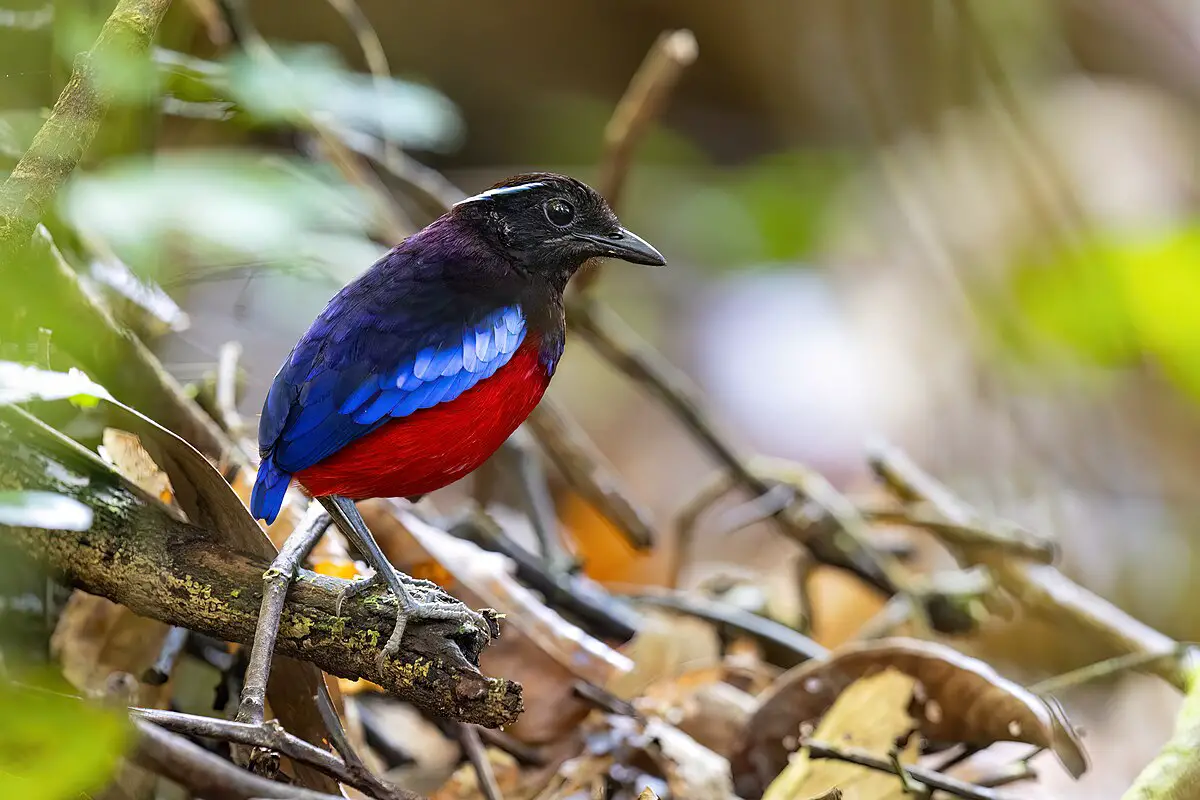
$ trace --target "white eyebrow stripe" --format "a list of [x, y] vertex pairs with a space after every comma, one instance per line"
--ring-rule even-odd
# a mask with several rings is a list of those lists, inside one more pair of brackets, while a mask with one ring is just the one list
[[464, 204], [481, 200], [500, 195], [510, 194], [528, 190], [535, 188], [544, 186], [546, 184], [540, 181], [527, 183], [509, 187], [494, 188], [456, 202], [453, 206], [458, 206]]

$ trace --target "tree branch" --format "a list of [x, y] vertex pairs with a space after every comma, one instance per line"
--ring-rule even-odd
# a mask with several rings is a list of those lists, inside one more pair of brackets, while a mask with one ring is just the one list
[[385, 787], [387, 794], [379, 792], [379, 784], [368, 775], [356, 771], [327, 751], [289, 734], [275, 721], [252, 724], [155, 709], [131, 709], [134, 718], [151, 722], [167, 731], [188, 736], [210, 738], [278, 752], [298, 762], [310, 764], [343, 783], [356, 788], [371, 797], [418, 800], [420, 795], [393, 787]]
[[54, 196], [77, 165], [96, 134], [112, 100], [112, 88], [96, 78], [98, 69], [117, 61], [147, 54], [156, 30], [170, 4], [170, 0], [120, 0], [104, 25], [92, 49], [76, 59], [73, 73], [50, 114], [26, 152], [0, 189], [0, 252], [26, 244]]
[[191, 791], [196, 796], [216, 800], [251, 800], [257, 798], [278, 798], [282, 800], [338, 800], [337, 796], [290, 786], [263, 778], [240, 769], [231, 763], [181, 737], [148, 722], [134, 720], [139, 735], [131, 757], [138, 765], [152, 772], [166, 777]]
[[[122, 604], [137, 613], [229, 641], [252, 643], [262, 598], [262, 576], [269, 565], [266, 559], [232, 551], [207, 531], [176, 519], [168, 510], [136, 489], [87, 451], [21, 411], [0, 407], [0, 489], [42, 489], [66, 494], [92, 507], [95, 515], [91, 530], [78, 532], [0, 526], [3, 538], [63, 575], [73, 586]], [[522, 708], [520, 686], [512, 682], [483, 676], [477, 668], [482, 635], [461, 632], [449, 621], [413, 626], [398, 658], [379, 661], [380, 647], [394, 621], [394, 610], [379, 592], [358, 597], [336, 613], [338, 593], [347, 582], [302, 570], [287, 599], [276, 645], [276, 653], [311, 662], [330, 674], [351, 678], [364, 677], [429, 712], [494, 728], [514, 721]]]

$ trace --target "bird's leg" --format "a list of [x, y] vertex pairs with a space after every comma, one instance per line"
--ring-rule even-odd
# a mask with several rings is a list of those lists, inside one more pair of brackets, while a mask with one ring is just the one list
[[388, 560], [366, 525], [353, 500], [339, 495], [331, 495], [318, 498], [338, 526], [359, 550], [375, 571], [375, 575], [370, 579], [353, 583], [343, 592], [343, 596], [361, 593], [366, 588], [382, 584], [391, 590], [397, 601], [397, 622], [379, 657], [394, 656], [398, 651], [407, 624], [410, 619], [449, 620], [472, 625], [485, 632], [490, 630], [483, 616], [447, 594], [433, 582], [417, 580], [395, 569]]

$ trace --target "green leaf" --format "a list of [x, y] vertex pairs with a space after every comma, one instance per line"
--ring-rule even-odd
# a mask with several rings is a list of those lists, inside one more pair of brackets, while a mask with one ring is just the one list
[[463, 124], [457, 108], [444, 95], [430, 87], [390, 78], [380, 80], [371, 75], [347, 71], [334, 50], [321, 46], [277, 47], [278, 62], [256, 58], [239, 49], [228, 61], [228, 90], [235, 101], [250, 114], [265, 122], [300, 123], [309, 118], [402, 142], [404, 146], [433, 151], [448, 151], [458, 145], [462, 138]]
[[0, 525], [42, 528], [52, 530], [84, 531], [92, 526], [93, 512], [89, 507], [71, 497], [43, 491], [0, 491]]
[[47, 400], [70, 399], [74, 401], [90, 401], [94, 406], [96, 399], [112, 399], [107, 390], [87, 377], [84, 373], [74, 369], [66, 373], [49, 371], [12, 362], [0, 361], [0, 404], [16, 404], [36, 400]]
[[111, 776], [130, 739], [131, 726], [125, 713], [111, 709], [101, 708], [67, 696], [47, 692], [16, 689], [9, 683], [0, 684], [0, 764], [0, 797], [27, 800], [64, 800], [100, 788]]

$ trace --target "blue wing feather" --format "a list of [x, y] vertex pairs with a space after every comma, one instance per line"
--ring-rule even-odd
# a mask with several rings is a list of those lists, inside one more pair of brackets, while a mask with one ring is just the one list
[[252, 495], [251, 509], [255, 516], [270, 521], [276, 516], [291, 475], [323, 460], [385, 422], [455, 398], [492, 374], [510, 360], [526, 336], [525, 314], [518, 304], [482, 310], [455, 303], [438, 281], [416, 281], [402, 291], [369, 272], [335, 297], [301, 340], [275, 378], [264, 405], [258, 436], [263, 459]]

